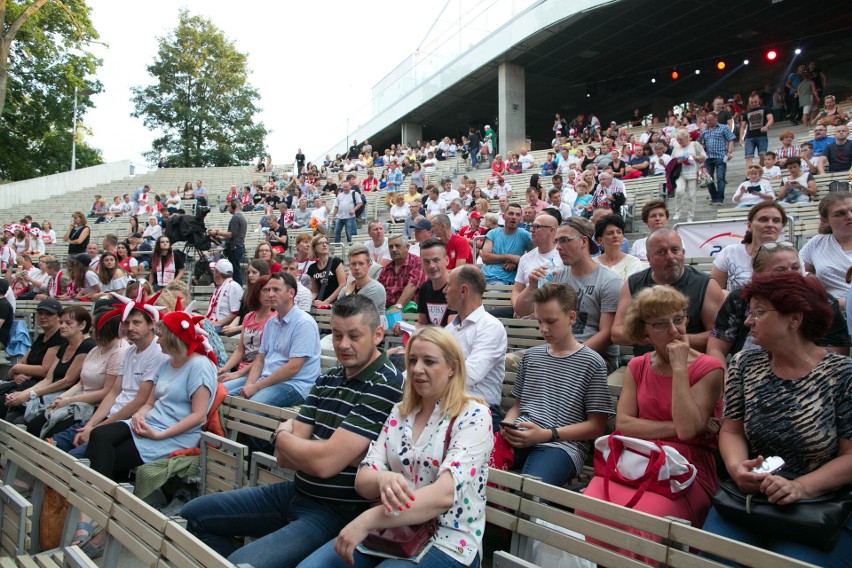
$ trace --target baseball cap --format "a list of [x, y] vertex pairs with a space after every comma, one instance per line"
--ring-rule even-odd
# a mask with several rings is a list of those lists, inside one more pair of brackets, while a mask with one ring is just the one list
[[52, 314], [58, 314], [62, 310], [62, 306], [60, 302], [54, 299], [46, 299], [37, 304], [37, 311], [45, 311]]
[[85, 266], [89, 266], [92, 262], [92, 257], [85, 253], [80, 253], [78, 254], [72, 255], [71, 259], [72, 258], [77, 262]]
[[483, 217], [483, 215], [477, 211], [474, 211], [469, 214], [469, 218], [478, 219], [482, 219]]
[[413, 225], [414, 230], [421, 230], [432, 231], [432, 225], [430, 221], [424, 219], [418, 222]]
[[222, 258], [214, 263], [210, 263], [209, 265], [211, 269], [215, 269], [217, 271], [221, 274], [233, 274], [233, 265], [229, 260]]
[[487, 123], [484, 127], [485, 130], [490, 129], [490, 125], [487, 125]]
[[493, 185], [495, 182], [493, 178], [488, 178], [486, 181], [487, 184], [489, 185]]
[[594, 239], [595, 228], [590, 221], [581, 217], [570, 217], [561, 224], [564, 226], [568, 226], [570, 227], [582, 236], [587, 237], [589, 251], [592, 255], [597, 254], [600, 250], [598, 245]]
[[504, 182], [504, 178], [501, 176], [497, 178], [497, 180], [499, 183], [503, 183]]
[[131, 238], [143, 238], [143, 234], [139, 232], [136, 232], [131, 235]]

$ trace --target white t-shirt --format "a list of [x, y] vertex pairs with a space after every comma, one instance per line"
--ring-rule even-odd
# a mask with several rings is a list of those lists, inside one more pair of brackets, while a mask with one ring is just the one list
[[426, 209], [429, 214], [438, 214], [442, 213], [442, 209], [445, 213], [447, 209], [447, 204], [440, 196], [436, 201], [431, 199], [431, 198], [426, 201]]
[[452, 202], [452, 200], [460, 198], [459, 192], [454, 189], [440, 193], [439, 198], [444, 200], [448, 204]]
[[529, 274], [534, 270], [542, 266], [551, 266], [552, 261], [552, 269], [560, 269], [564, 266], [560, 256], [556, 248], [545, 254], [540, 253], [538, 247], [524, 254], [521, 258], [518, 265], [515, 281], [527, 285], [529, 282]]
[[139, 353], [136, 345], [130, 345], [124, 353], [119, 374], [121, 379], [121, 390], [109, 412], [108, 416], [112, 416], [135, 398], [143, 381], [152, 381], [155, 373], [169, 357], [161, 351], [160, 346], [155, 339], [145, 350]]
[[220, 321], [239, 311], [244, 289], [230, 277], [213, 293], [210, 301], [210, 305], [208, 309], [207, 318], [212, 321]]
[[317, 222], [323, 225], [327, 223], [328, 213], [327, 207], [322, 206], [313, 210], [311, 214], [311, 219], [317, 219]]
[[781, 170], [779, 166], [776, 165], [771, 168], [763, 167], [762, 179], [770, 180], [777, 178], [781, 176]]
[[504, 196], [509, 196], [511, 189], [511, 184], [505, 183], [502, 185], [496, 185], [492, 193], [494, 197], [498, 198]]
[[759, 186], [762, 194], [770, 195], [773, 199], [777, 198], [770, 182], [764, 179], [760, 179], [756, 184], [750, 181], [746, 181], [740, 184], [735, 195], [740, 195], [741, 196], [738, 204], [742, 206], [751, 206], [764, 201], [764, 199], [748, 191], [748, 187]]
[[646, 247], [647, 237], [636, 240], [629, 251], [630, 255], [634, 256], [640, 260], [645, 262], [648, 260]]
[[468, 219], [468, 214], [463, 208], [457, 214], [450, 211], [447, 214], [451, 222], [451, 227], [456, 234], [461, 228], [469, 224]]
[[423, 170], [426, 172], [432, 172], [436, 171], [438, 163], [437, 159], [433, 158], [431, 159], [427, 159], [422, 162]]
[[345, 192], [341, 192], [335, 197], [334, 204], [334, 208], [337, 208], [337, 218], [340, 219], [354, 218], [355, 214], [354, 210], [358, 196], [354, 196], [354, 194], [351, 190], [347, 193]]
[[751, 256], [747, 251], [745, 244], [735, 244], [724, 247], [715, 257], [713, 261], [713, 266], [719, 270], [727, 273], [727, 281], [726, 290], [731, 291], [738, 289], [749, 281], [752, 275], [752, 263]]
[[528, 154], [519, 156], [518, 160], [522, 167], [522, 170], [527, 170], [532, 164], [533, 166], [534, 161], [532, 156]]
[[388, 243], [388, 238], [385, 236], [383, 243], [377, 247], [372, 240], [366, 240], [365, 245], [369, 252], [371, 260], [374, 262], [379, 262], [384, 259], [389, 261], [391, 260]]
[[818, 278], [825, 288], [827, 292], [837, 299], [845, 299], [850, 286], [845, 282], [845, 275], [852, 263], [852, 250], [844, 251], [834, 236], [830, 234], [819, 234], [810, 239], [800, 252], [800, 257], [803, 262], [814, 267]]
[[657, 156], [656, 154], [649, 159], [653, 168], [652, 175], [656, 175], [665, 174], [665, 169], [671, 159], [670, 155], [664, 153], [662, 156]]

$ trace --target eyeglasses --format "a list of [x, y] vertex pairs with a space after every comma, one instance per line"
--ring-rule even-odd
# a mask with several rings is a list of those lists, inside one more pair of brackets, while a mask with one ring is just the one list
[[761, 319], [769, 312], [774, 312], [779, 311], [774, 309], [758, 309], [751, 311], [747, 314], [746, 320], [750, 318], [755, 321], [759, 321]]
[[552, 230], [556, 228], [556, 227], [545, 225], [537, 224], [533, 224], [529, 226], [534, 230], [538, 230], [545, 229]]
[[574, 237], [559, 237], [555, 240], [557, 244], [566, 245], [571, 242], [575, 240], [581, 239], [584, 237], [578, 236]]
[[320, 241], [315, 244], [318, 246], [327, 246], [329, 243], [326, 241]]
[[670, 325], [674, 324], [675, 327], [679, 327], [687, 323], [688, 319], [688, 316], [684, 315], [674, 317], [670, 320], [657, 321], [652, 323], [650, 322], [644, 322], [649, 325], [658, 331], [664, 331], [668, 329]]

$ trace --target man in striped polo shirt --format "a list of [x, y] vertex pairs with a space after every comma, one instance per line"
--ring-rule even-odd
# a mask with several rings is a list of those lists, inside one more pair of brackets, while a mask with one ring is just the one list
[[[340, 530], [368, 507], [369, 503], [358, 495], [354, 487], [356, 467], [365, 454], [371, 441], [377, 438], [393, 405], [401, 399], [402, 375], [377, 348], [385, 335], [374, 303], [359, 294], [335, 302], [332, 311], [333, 346], [340, 365], [318, 379], [296, 418], [281, 424], [270, 439], [280, 466], [297, 470], [294, 481], [203, 496], [188, 503], [181, 512], [190, 530], [215, 550], [235, 564], [245, 563], [257, 567], [294, 566], [338, 534]], [[254, 537], [250, 544], [236, 549], [234, 537]]]

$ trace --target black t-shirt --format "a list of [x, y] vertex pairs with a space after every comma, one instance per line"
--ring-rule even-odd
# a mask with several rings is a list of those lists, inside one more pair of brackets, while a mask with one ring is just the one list
[[276, 194], [277, 195], [270, 195], [266, 197], [266, 203], [275, 209], [281, 201], [281, 197], [280, 196]]
[[836, 142], [826, 145], [823, 151], [823, 155], [828, 161], [828, 172], [848, 172], [852, 166], [852, 142], [848, 141], [839, 146]]
[[253, 203], [256, 205], [260, 203], [264, 198], [264, 193], [263, 195], [260, 191], [256, 192], [252, 198]]
[[67, 342], [57, 331], [45, 342], [44, 333], [39, 334], [31, 346], [24, 364], [33, 365], [42, 365], [45, 356], [48, 350], [55, 347], [60, 347], [68, 343]]
[[418, 313], [427, 315], [429, 323], [443, 327], [447, 325], [449, 316], [457, 313], [447, 307], [445, 292], [446, 285], [438, 290], [434, 290], [431, 280], [427, 279], [418, 292]]
[[745, 110], [744, 122], [747, 128], [746, 138], [754, 138], [767, 136], [767, 133], [760, 130], [763, 127], [767, 125], [769, 115], [771, 111], [770, 111], [769, 107], [763, 106]]
[[278, 230], [269, 229], [269, 233], [276, 235], [282, 238], [281, 241], [270, 239], [270, 243], [274, 246], [283, 246], [286, 250], [287, 246], [287, 239], [288, 235], [287, 230], [283, 225], [279, 224]]
[[308, 276], [316, 283], [318, 292], [316, 298], [321, 301], [325, 300], [337, 289], [340, 284], [337, 279], [336, 272], [336, 268], [344, 263], [342, 260], [336, 257], [330, 257], [325, 267], [320, 269], [316, 262], [312, 263], [307, 270]]
[[0, 297], [0, 317], [3, 321], [3, 323], [0, 327], [0, 341], [5, 347], [9, 343], [12, 325], [14, 320], [14, 310], [6, 297]]
[[305, 162], [305, 155], [300, 153], [299, 153], [295, 155], [296, 162], [300, 170], [304, 166]]
[[67, 254], [72, 255], [85, 252], [90, 239], [90, 229], [85, 225], [71, 231], [69, 235], [69, 240], [73, 240], [79, 238], [82, 234], [86, 234], [84, 240], [78, 244], [69, 244]]
[[69, 345], [66, 344], [59, 348], [57, 355], [57, 362], [53, 372], [53, 381], [55, 382], [65, 377], [65, 375], [77, 356], [88, 354], [96, 345], [95, 341], [90, 338], [86, 338], [79, 346], [72, 357], [67, 361], [63, 363], [62, 359], [66, 352]]
[[731, 113], [725, 109], [723, 109], [717, 113], [718, 123], [722, 125], [728, 125], [728, 121], [732, 119]]

